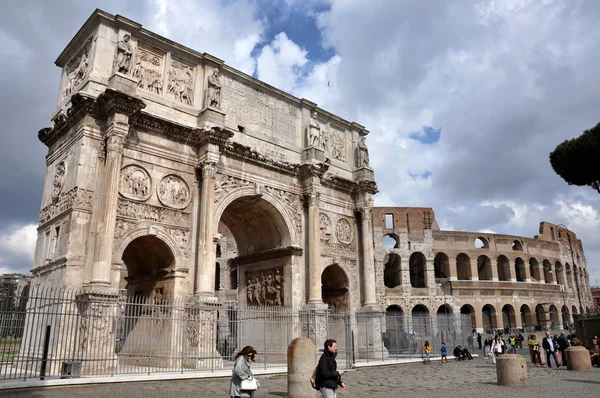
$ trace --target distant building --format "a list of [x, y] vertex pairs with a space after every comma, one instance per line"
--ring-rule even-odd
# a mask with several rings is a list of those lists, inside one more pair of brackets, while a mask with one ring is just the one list
[[600, 286], [594, 286], [596, 287], [592, 287], [591, 290], [593, 305], [594, 308], [599, 308], [600, 306]]
[[28, 295], [28, 290], [31, 280], [31, 276], [20, 274], [4, 274], [0, 276], [0, 338], [15, 337], [21, 337], [23, 332], [24, 322], [25, 316], [24, 312]]
[[31, 276], [23, 274], [14, 273], [12, 274], [4, 274], [0, 275], [0, 297], [4, 297], [12, 295], [16, 292], [20, 292], [24, 287], [29, 285], [31, 281]]

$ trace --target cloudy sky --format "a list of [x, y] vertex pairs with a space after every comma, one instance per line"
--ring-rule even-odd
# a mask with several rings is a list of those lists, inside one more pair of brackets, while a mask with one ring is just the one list
[[416, 0], [412, 1], [230, 0], [137, 0], [61, 1], [5, 0], [0, 3], [0, 133], [3, 144], [0, 148], [0, 272], [28, 271], [31, 267], [47, 149], [36, 139], [38, 129], [47, 126], [57, 101], [60, 70], [52, 63], [96, 7], [137, 21], [146, 28], [199, 51], [213, 54], [232, 66], [299, 97], [307, 98], [344, 118], [361, 123], [372, 131], [367, 140], [380, 189], [376, 205], [433, 206], [440, 226], [445, 229], [506, 233], [534, 237], [542, 220], [565, 224], [583, 240], [592, 284], [600, 284], [600, 196], [590, 188], [570, 187], [553, 172], [547, 156], [558, 143], [600, 123], [600, 0]]

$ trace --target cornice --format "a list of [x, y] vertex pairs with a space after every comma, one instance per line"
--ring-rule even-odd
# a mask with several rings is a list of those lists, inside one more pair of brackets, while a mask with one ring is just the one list
[[130, 95], [120, 91], [109, 88], [107, 88], [104, 92], [100, 94], [97, 100], [98, 106], [102, 113], [107, 116], [117, 113], [123, 114], [129, 117], [139, 112], [146, 107], [145, 102], [139, 97]]
[[96, 99], [93, 97], [86, 94], [77, 93], [72, 96], [70, 101], [71, 107], [65, 112], [60, 112], [52, 119], [53, 127], [47, 127], [38, 131], [38, 139], [44, 144], [49, 147], [53, 145], [58, 139], [80, 120], [87, 115], [91, 115], [95, 117], [99, 117], [99, 111]]
[[298, 176], [301, 166], [298, 164], [290, 163], [282, 161], [266, 156], [251, 148], [235, 142], [229, 142], [221, 148], [222, 153], [230, 157], [247, 161], [281, 173], [293, 176]]
[[301, 247], [293, 246], [288, 246], [280, 248], [266, 250], [258, 253], [247, 255], [237, 257], [233, 259], [233, 263], [237, 265], [245, 265], [249, 264], [273, 259], [286, 256], [300, 256], [303, 254], [303, 250]]
[[300, 179], [304, 179], [312, 177], [317, 177], [321, 178], [329, 169], [329, 165], [324, 163], [305, 163], [300, 166], [298, 176]]

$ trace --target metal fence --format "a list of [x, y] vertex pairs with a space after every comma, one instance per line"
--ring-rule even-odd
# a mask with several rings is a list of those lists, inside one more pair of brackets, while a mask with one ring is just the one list
[[451, 350], [454, 346], [467, 344], [471, 330], [471, 317], [467, 315], [408, 316], [348, 311], [312, 310], [278, 307], [240, 308], [238, 302], [220, 303], [200, 302], [197, 298], [171, 299], [160, 297], [128, 297], [124, 292], [112, 293], [76, 290], [57, 290], [34, 286], [27, 294], [20, 292], [1, 298], [0, 307], [0, 380], [15, 379], [37, 379], [193, 372], [210, 372], [232, 368], [236, 352], [249, 344], [257, 350], [255, 367], [264, 369], [287, 366], [287, 346], [296, 337], [311, 338], [320, 350], [325, 339], [332, 338], [338, 341], [338, 367], [351, 368], [358, 362], [375, 362], [422, 357], [422, 345], [426, 339], [432, 346], [434, 355], [439, 354], [440, 343], [444, 342]]

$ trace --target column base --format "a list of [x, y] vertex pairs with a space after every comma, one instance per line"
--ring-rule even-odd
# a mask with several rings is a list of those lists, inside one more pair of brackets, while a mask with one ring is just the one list
[[355, 337], [357, 349], [357, 358], [362, 359], [373, 359], [384, 360], [389, 358], [389, 353], [383, 344], [382, 332], [384, 313], [378, 305], [374, 304], [366, 304], [356, 312], [356, 316], [358, 333]]

